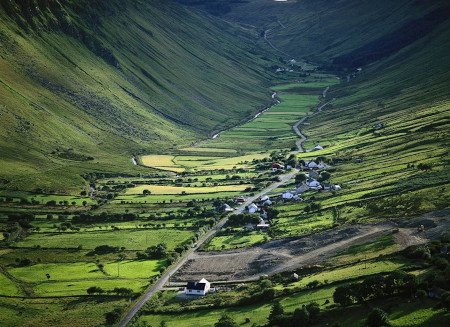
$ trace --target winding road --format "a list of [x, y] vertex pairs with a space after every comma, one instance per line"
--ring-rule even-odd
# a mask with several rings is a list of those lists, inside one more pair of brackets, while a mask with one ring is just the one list
[[[221, 220], [211, 229], [206, 233], [200, 237], [195, 246], [182, 255], [176, 263], [171, 267], [158, 279], [156, 283], [149, 288], [145, 292], [134, 304], [120, 322], [117, 326], [126, 327], [147, 301], [157, 292], [162, 289], [169, 280], [171, 276], [177, 272], [186, 262], [192, 258], [196, 250], [212, 237], [225, 225], [228, 220], [228, 215]], [[249, 197], [246, 201], [237, 207], [233, 212], [233, 214], [239, 214], [243, 212], [245, 208], [259, 198], [269, 193], [275, 189], [289, 182], [298, 172], [298, 170], [294, 169], [286, 174], [280, 176], [280, 181], [273, 183], [269, 186], [253, 196]], [[301, 138], [296, 143], [299, 152], [304, 152], [303, 144], [307, 138], [299, 129], [299, 125], [311, 116], [305, 116], [296, 123], [293, 127], [294, 132]], [[280, 102], [277, 98], [277, 93], [273, 92], [272, 96], [273, 104], [252, 118], [252, 120], [258, 116], [263, 112], [269, 109]], [[332, 101], [332, 100], [319, 106], [314, 114], [316, 114]], [[329, 88], [327, 87], [323, 92], [322, 96], [325, 98]], [[216, 138], [218, 134], [212, 137]]]
[[[293, 125], [293, 129], [294, 133], [298, 135], [300, 139], [296, 141], [296, 145], [298, 149], [298, 150], [295, 152], [300, 153], [306, 152], [306, 151], [303, 145], [307, 138], [301, 131], [299, 128], [300, 125], [304, 123], [307, 119], [311, 117], [311, 116], [321, 112], [325, 107], [335, 100], [334, 98], [329, 101], [321, 104], [320, 103], [316, 110], [312, 115], [305, 116], [298, 121], [298, 122]], [[325, 100], [329, 88], [328, 86], [327, 88], [325, 88], [322, 94], [322, 96]]]

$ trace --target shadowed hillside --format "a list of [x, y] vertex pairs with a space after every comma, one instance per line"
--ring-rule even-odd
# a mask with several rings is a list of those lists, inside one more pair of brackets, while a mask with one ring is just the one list
[[2, 1], [0, 12], [0, 68], [0, 98], [1, 130], [0, 134], [2, 187], [33, 189], [33, 184], [28, 181], [38, 178], [40, 187], [60, 190], [65, 184], [81, 186], [82, 181], [78, 175], [90, 170], [121, 171], [130, 169], [131, 154], [147, 151], [163, 151], [235, 124], [249, 116], [270, 99], [264, 80], [268, 77], [265, 67], [271, 63], [257, 54], [256, 36], [248, 31], [221, 21], [216, 21], [163, 1], [30, 1]]

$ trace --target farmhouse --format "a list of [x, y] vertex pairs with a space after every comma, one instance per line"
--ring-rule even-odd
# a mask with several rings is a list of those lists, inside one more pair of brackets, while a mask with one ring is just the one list
[[259, 210], [258, 206], [253, 203], [249, 205], [248, 208], [248, 212], [250, 213], [254, 213], [258, 211], [259, 211]]
[[306, 185], [311, 189], [313, 189], [318, 190], [322, 188], [321, 184], [316, 180], [314, 179], [309, 179], [306, 181]]
[[310, 188], [309, 186], [304, 183], [302, 183], [298, 188], [297, 186], [296, 192], [297, 194], [301, 194], [309, 190]]
[[188, 282], [186, 287], [185, 288], [185, 294], [188, 295], [196, 295], [203, 296], [207, 294], [210, 289], [210, 283], [204, 278], [203, 278], [198, 282]]
[[316, 171], [310, 171], [308, 174], [309, 177], [315, 179], [317, 179], [319, 177], [319, 173]]
[[245, 198], [243, 196], [239, 196], [241, 197], [238, 197], [235, 199], [236, 203], [244, 203], [245, 202]]
[[323, 150], [324, 148], [322, 146], [318, 145], [314, 147], [314, 150], [318, 151], [319, 150]]
[[266, 229], [270, 227], [270, 224], [266, 223], [263, 219], [260, 219], [259, 225], [258, 223], [256, 227], [259, 229]]
[[272, 166], [272, 170], [275, 171], [279, 170], [284, 169], [284, 165], [277, 163], [273, 163]]
[[306, 169], [311, 169], [309, 170], [316, 169], [322, 169], [326, 168], [326, 165], [322, 162], [317, 163], [313, 160], [309, 161], [306, 161], [304, 167]]
[[231, 212], [235, 210], [228, 205], [229, 204], [224, 204], [224, 211], [227, 212]]
[[273, 203], [267, 195], [262, 197], [261, 197], [260, 201], [260, 205], [265, 206], [269, 206], [273, 204]]
[[294, 194], [288, 191], [286, 192], [285, 192], [282, 194], [282, 198], [285, 199], [292, 199], [294, 198]]

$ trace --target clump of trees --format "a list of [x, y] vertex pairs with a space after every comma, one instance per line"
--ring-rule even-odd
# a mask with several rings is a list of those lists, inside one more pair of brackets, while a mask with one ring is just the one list
[[344, 285], [337, 287], [333, 295], [334, 302], [343, 306], [348, 306], [355, 303], [365, 303], [365, 302], [383, 297], [399, 294], [407, 294], [414, 295], [417, 289], [417, 282], [415, 276], [401, 271], [397, 271], [382, 277], [379, 275], [368, 277], [362, 282], [357, 282]]
[[269, 326], [289, 327], [304, 326], [308, 326], [312, 325], [316, 323], [319, 317], [320, 312], [320, 308], [318, 304], [314, 302], [308, 304], [298, 308], [291, 314], [285, 313], [284, 309], [279, 301], [275, 301], [272, 306], [271, 311], [268, 318], [269, 322]]
[[105, 317], [106, 325], [114, 325], [122, 315], [122, 311], [120, 308], [116, 308], [110, 312], [105, 313]]
[[160, 243], [157, 245], [149, 247], [143, 252], [137, 252], [136, 256], [138, 260], [157, 259], [162, 259], [167, 258], [168, 255], [167, 246], [165, 243]]
[[114, 222], [133, 221], [137, 219], [138, 215], [134, 213], [129, 213], [115, 214], [107, 213], [103, 212], [102, 214], [95, 215], [88, 213], [83, 213], [76, 215], [72, 218], [72, 224], [91, 224], [105, 222]]
[[382, 199], [371, 200], [366, 203], [366, 208], [371, 215], [379, 216], [382, 215], [397, 216], [414, 215], [418, 213], [421, 207], [422, 203], [422, 199], [419, 195], [413, 194], [405, 194], [403, 195], [387, 197]]
[[217, 327], [237, 327], [240, 325], [236, 323], [233, 318], [232, 318], [228, 315], [225, 314], [221, 316], [221, 317], [218, 321], [214, 326]]
[[367, 326], [370, 327], [390, 327], [391, 325], [388, 319], [387, 313], [378, 308], [374, 308], [369, 314], [367, 318]]
[[97, 295], [108, 294], [126, 297], [131, 297], [134, 295], [134, 291], [132, 289], [123, 287], [117, 287], [111, 290], [106, 291], [100, 287], [96, 286], [91, 286], [93, 287], [89, 287], [86, 291], [88, 295]]
[[101, 245], [94, 248], [93, 253], [96, 254], [102, 255], [104, 254], [115, 253], [119, 252], [120, 248], [118, 247], [111, 246], [107, 245]]
[[229, 226], [240, 226], [244, 225], [248, 223], [257, 224], [259, 223], [259, 216], [260, 215], [256, 214], [242, 213], [244, 214], [237, 214], [239, 215], [234, 214], [229, 217], [227, 224]]

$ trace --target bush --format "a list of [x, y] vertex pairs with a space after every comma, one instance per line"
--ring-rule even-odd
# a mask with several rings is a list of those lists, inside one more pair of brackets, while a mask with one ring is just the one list
[[378, 308], [376, 308], [371, 311], [369, 315], [368, 314], [367, 323], [368, 327], [386, 327], [391, 326], [388, 320], [388, 317], [386, 313], [382, 310]]
[[117, 308], [112, 311], [105, 314], [106, 325], [113, 325], [117, 322], [121, 315], [121, 309]]
[[218, 321], [214, 326], [217, 327], [238, 327], [239, 325], [229, 316], [225, 314], [226, 315], [222, 315], [220, 319]]

